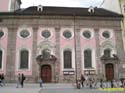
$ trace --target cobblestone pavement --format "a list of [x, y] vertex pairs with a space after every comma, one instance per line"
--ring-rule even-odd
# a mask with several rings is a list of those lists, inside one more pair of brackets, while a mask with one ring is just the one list
[[0, 87], [0, 93], [125, 93], [125, 91], [119, 91], [111, 92], [105, 91], [101, 91], [97, 89], [91, 89], [87, 88], [77, 89], [72, 86], [72, 84], [59, 84], [61, 83], [57, 84], [53, 83], [55, 84], [50, 83], [52, 84], [43, 84], [43, 88], [40, 88], [38, 84], [26, 84], [25, 83], [24, 88], [16, 88], [16, 84], [6, 84], [6, 86], [2, 87]]

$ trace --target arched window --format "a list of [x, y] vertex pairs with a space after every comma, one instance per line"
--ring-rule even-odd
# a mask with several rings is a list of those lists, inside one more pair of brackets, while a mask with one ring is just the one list
[[2, 69], [2, 58], [3, 54], [2, 50], [0, 50], [0, 69]]
[[105, 49], [104, 52], [105, 57], [111, 57], [111, 50], [109, 49]]
[[29, 51], [25, 50], [22, 50], [20, 53], [20, 69], [28, 69], [29, 57]]
[[64, 58], [64, 68], [72, 68], [72, 52], [69, 50], [65, 50], [63, 54]]
[[85, 68], [91, 68], [92, 66], [92, 51], [88, 49], [84, 51], [84, 64]]

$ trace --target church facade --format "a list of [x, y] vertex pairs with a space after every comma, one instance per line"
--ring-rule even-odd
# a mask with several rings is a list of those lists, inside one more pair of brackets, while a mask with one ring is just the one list
[[24, 9], [20, 9], [14, 12], [1, 12], [0, 15], [0, 73], [4, 73], [8, 82], [14, 82], [16, 77], [19, 73], [23, 73], [26, 77], [26, 82], [36, 82], [40, 76], [44, 82], [71, 82], [80, 79], [81, 74], [95, 76], [100, 79], [104, 77], [108, 80], [123, 78], [125, 77], [124, 72], [125, 67], [124, 58], [123, 44], [122, 37], [121, 24], [120, 24], [122, 17], [120, 14], [115, 13], [99, 8], [77, 8], [69, 7], [71, 8], [65, 7], [50, 7], [35, 6]]

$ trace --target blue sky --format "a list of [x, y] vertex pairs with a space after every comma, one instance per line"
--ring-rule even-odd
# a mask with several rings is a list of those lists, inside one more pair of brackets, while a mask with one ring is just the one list
[[21, 7], [24, 8], [31, 6], [35, 5], [34, 6], [39, 5], [42, 4], [40, 5], [47, 6], [59, 6], [74, 7], [83, 7], [96, 6], [100, 6], [100, 4], [104, 1], [102, 0], [21, 0], [22, 2], [22, 3]]

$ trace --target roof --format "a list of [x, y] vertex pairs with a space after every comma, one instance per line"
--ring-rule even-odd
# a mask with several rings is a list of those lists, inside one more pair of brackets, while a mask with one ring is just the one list
[[25, 9], [21, 9], [14, 11], [16, 12], [0, 13], [0, 15], [4, 14], [2, 15], [7, 15], [9, 14], [14, 15], [12, 14], [17, 15], [55, 15], [70, 16], [74, 16], [72, 15], [79, 16], [92, 16], [107, 17], [121, 17], [123, 16], [117, 13], [106, 10], [102, 8], [94, 8], [94, 12], [89, 12], [88, 10], [89, 8], [72, 7], [61, 7], [49, 6], [45, 6], [43, 7], [43, 11], [38, 11], [37, 6], [33, 6], [29, 7]]

